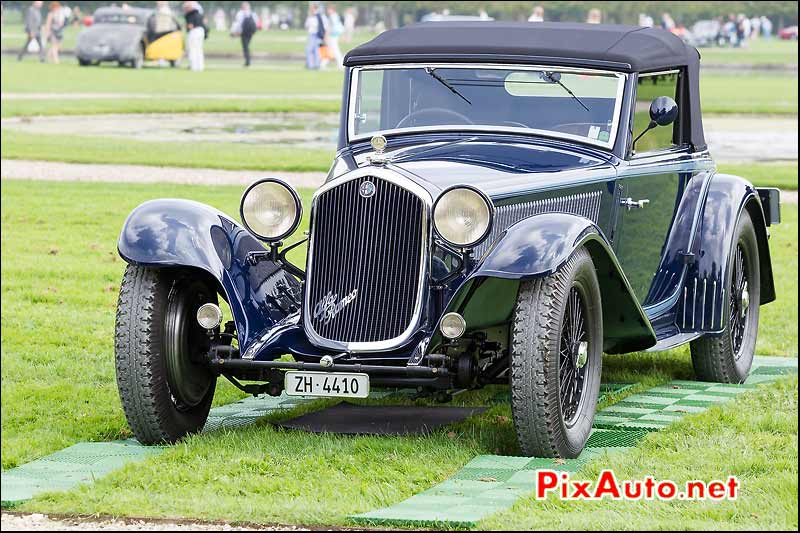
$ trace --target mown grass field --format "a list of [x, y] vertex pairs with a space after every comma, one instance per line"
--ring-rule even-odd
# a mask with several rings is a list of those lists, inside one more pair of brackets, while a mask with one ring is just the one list
[[[159, 98], [180, 99], [181, 94], [206, 94], [221, 95], [215, 100], [223, 100], [222, 95], [274, 95], [289, 99], [301, 99], [307, 95], [327, 94], [334, 98], [341, 93], [342, 73], [336, 70], [316, 71], [278, 66], [253, 70], [211, 67], [200, 73], [179, 69], [157, 68], [136, 70], [113, 67], [82, 68], [72, 63], [53, 65], [30, 62], [19, 63], [5, 56], [2, 61], [1, 92], [17, 93], [20, 97], [27, 93], [115, 93], [121, 95], [116, 112], [137, 112], [138, 101], [125, 97], [131, 93], [153, 95]], [[797, 114], [797, 103], [798, 83], [797, 73], [732, 72], [704, 71], [701, 77], [701, 92], [703, 113], [780, 114]], [[76, 113], [71, 109], [73, 100], [60, 99], [61, 107], [45, 106], [40, 109], [28, 99], [16, 99], [3, 102], [3, 116], [26, 114], [59, 114]], [[79, 111], [86, 112], [85, 104]]]
[[[117, 232], [128, 212], [141, 201], [159, 197], [184, 197], [206, 202], [230, 213], [237, 213], [240, 187], [19, 182], [3, 180], [0, 195], [2, 203], [2, 440], [3, 469], [12, 467], [80, 441], [129, 437], [116, 392], [113, 365], [113, 327], [116, 296], [124, 264], [115, 253]], [[39, 498], [23, 506], [21, 510], [91, 514], [174, 516], [307, 524], [344, 524], [346, 515], [397, 502], [449, 476], [477, 453], [516, 454], [508, 408], [498, 405], [481, 416], [428, 437], [398, 438], [315, 436], [275, 429], [266, 419], [249, 428], [194, 437], [143, 464], [129, 466], [90, 487]], [[597, 519], [590, 521], [583, 506], [521, 500], [514, 512], [489, 519], [487, 527], [531, 527], [546, 523], [556, 528], [704, 527], [797, 527], [797, 380], [792, 379], [702, 415], [691, 417], [665, 432], [653, 435], [631, 454], [610, 458], [604, 463], [631, 477], [649, 474], [680, 480], [695, 477], [709, 479], [730, 473], [741, 475], [745, 492], [739, 502], [718, 504], [641, 504], [611, 503], [596, 507]], [[773, 227], [771, 244], [780, 300], [763, 308], [758, 353], [797, 356], [797, 206], [784, 206], [784, 225]], [[646, 387], [672, 379], [693, 377], [687, 349], [663, 353], [605, 357], [604, 378], [610, 381], [637, 381]], [[241, 396], [233, 387], [219, 383], [216, 403], [225, 403]], [[493, 390], [460, 396], [457, 403], [481, 405]], [[320, 401], [305, 408], [314, 409], [326, 403]]]

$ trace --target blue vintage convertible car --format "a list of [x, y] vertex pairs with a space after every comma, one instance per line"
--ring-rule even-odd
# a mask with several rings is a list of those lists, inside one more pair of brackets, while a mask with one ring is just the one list
[[[600, 382], [602, 353], [667, 350], [689, 342], [698, 378], [734, 384], [748, 377], [757, 336], [759, 307], [776, 299], [768, 242], [768, 226], [779, 222], [779, 195], [776, 189], [758, 189], [741, 177], [717, 173], [704, 139], [698, 84], [699, 53], [668, 32], [640, 27], [549, 23], [451, 22], [419, 24], [386, 32], [347, 54], [338, 150], [326, 182], [312, 197], [309, 239], [282, 246], [299, 225], [303, 209], [298, 194], [281, 179], [259, 179], [243, 193], [241, 223], [207, 205], [176, 199], [152, 200], [135, 209], [124, 224], [117, 248], [128, 265], [121, 287], [116, 326], [116, 357], [119, 389], [127, 420], [141, 443], [173, 441], [204, 426], [219, 375], [253, 394], [364, 397], [374, 388], [412, 386], [445, 402], [454, 390], [509, 384], [513, 418], [521, 451], [528, 455], [574, 457], [583, 449], [592, 425]], [[307, 245], [306, 266], [289, 263], [287, 249]]]

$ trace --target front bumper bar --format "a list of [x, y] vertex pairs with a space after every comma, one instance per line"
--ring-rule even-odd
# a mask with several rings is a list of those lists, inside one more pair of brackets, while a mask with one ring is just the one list
[[451, 377], [448, 369], [444, 368], [421, 366], [405, 366], [369, 365], [358, 363], [334, 363], [330, 366], [324, 366], [319, 363], [305, 362], [273, 361], [258, 361], [254, 360], [213, 358], [209, 362], [210, 369], [218, 373], [248, 378], [260, 379], [259, 375], [266, 377], [277, 371], [298, 370], [321, 372], [340, 372], [363, 373], [369, 375], [374, 386], [383, 387], [430, 387], [438, 389], [446, 389], [452, 386]]

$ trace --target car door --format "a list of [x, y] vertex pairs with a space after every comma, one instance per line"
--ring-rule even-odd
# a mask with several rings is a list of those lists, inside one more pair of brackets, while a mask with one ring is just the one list
[[[656, 127], [643, 135], [636, 145], [636, 152], [631, 151], [625, 164], [621, 165], [617, 189], [617, 231], [615, 241], [616, 253], [638, 299], [643, 305], [654, 303], [647, 298], [656, 275], [675, 212], [683, 190], [692, 173], [686, 161], [688, 157], [688, 147], [681, 144], [680, 118], [671, 126]], [[656, 96], [669, 96], [678, 100], [680, 77], [680, 70], [664, 72], [639, 75], [637, 82], [637, 94], [632, 131], [634, 136], [639, 135], [649, 123], [649, 104]]]

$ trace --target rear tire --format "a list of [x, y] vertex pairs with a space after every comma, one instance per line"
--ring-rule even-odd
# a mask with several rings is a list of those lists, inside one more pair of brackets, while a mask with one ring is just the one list
[[129, 425], [137, 439], [143, 444], [171, 443], [188, 434], [200, 431], [205, 424], [214, 395], [216, 378], [203, 363], [202, 356], [208, 349], [208, 339], [196, 320], [196, 309], [205, 302], [217, 302], [216, 291], [205, 282], [189, 275], [170, 270], [151, 269], [130, 264], [126, 269], [120, 289], [116, 319], [115, 352], [117, 383], [123, 410]]
[[760, 274], [758, 244], [754, 226], [749, 214], [745, 208], [738, 223], [730, 254], [725, 290], [728, 299], [725, 308], [728, 312], [725, 328], [721, 334], [712, 336], [704, 336], [692, 342], [690, 346], [694, 369], [698, 378], [705, 381], [728, 383], [742, 383], [747, 379], [753, 360], [758, 330], [760, 291]]
[[93, 63], [91, 61], [86, 59], [78, 58], [79, 67], [80, 66], [89, 66]]
[[513, 320], [511, 359], [511, 407], [519, 445], [523, 454], [529, 456], [575, 458], [583, 450], [592, 427], [599, 390], [602, 358], [602, 311], [600, 290], [593, 262], [587, 250], [581, 247], [555, 274], [521, 283]]

